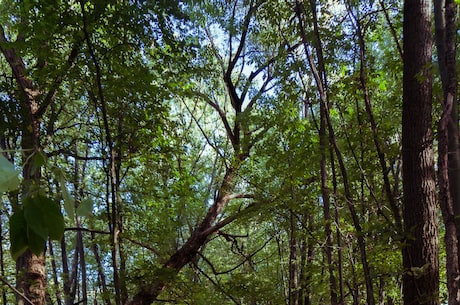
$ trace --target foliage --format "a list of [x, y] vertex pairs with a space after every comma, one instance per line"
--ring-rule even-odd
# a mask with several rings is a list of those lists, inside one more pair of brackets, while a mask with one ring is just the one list
[[[375, 297], [395, 304], [401, 301], [401, 233], [397, 226], [392, 201], [398, 214], [401, 209], [401, 126], [402, 60], [397, 48], [402, 27], [401, 1], [308, 3], [304, 1], [253, 0], [153, 1], [3, 1], [0, 10], [0, 22], [7, 42], [1, 43], [15, 49], [25, 64], [26, 77], [39, 89], [38, 106], [50, 99], [39, 120], [40, 142], [35, 167], [41, 174], [38, 185], [26, 190], [23, 173], [27, 163], [22, 142], [25, 130], [20, 90], [4, 57], [0, 59], [0, 102], [1, 155], [0, 160], [1, 221], [9, 220], [9, 238], [2, 240], [2, 251], [9, 247], [13, 259], [0, 254], [2, 277], [13, 283], [14, 261], [27, 249], [47, 255], [48, 295], [52, 302], [124, 304], [162, 282], [157, 304], [329, 304], [334, 291], [347, 304], [360, 304], [366, 300], [366, 281], [371, 281]], [[169, 270], [164, 266], [194, 237], [223, 193], [229, 199], [208, 227], [214, 230], [179, 270]], [[321, 93], [313, 75], [324, 64], [322, 79], [329, 117], [325, 147], [321, 147]], [[357, 237], [364, 237], [371, 278], [366, 279]], [[324, 193], [330, 195], [330, 215], [326, 216]], [[326, 182], [322, 184], [321, 161], [325, 160]], [[4, 288], [5, 300], [12, 302], [14, 293]], [[325, 227], [332, 229], [330, 247]], [[339, 166], [339, 156], [344, 160], [344, 169]], [[359, 34], [363, 37], [364, 47], [359, 44]]]

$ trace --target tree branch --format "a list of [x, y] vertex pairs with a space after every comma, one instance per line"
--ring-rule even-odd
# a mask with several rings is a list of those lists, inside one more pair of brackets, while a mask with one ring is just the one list
[[22, 293], [19, 291], [11, 284], [5, 279], [1, 276], [0, 277], [0, 281], [4, 283], [6, 285], [17, 295], [26, 301], [28, 304], [33, 305], [35, 304]]

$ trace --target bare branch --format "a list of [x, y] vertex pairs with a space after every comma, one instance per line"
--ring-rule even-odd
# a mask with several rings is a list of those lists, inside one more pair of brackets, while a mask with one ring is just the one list
[[33, 305], [35, 304], [22, 293], [16, 289], [13, 285], [9, 283], [6, 279], [1, 276], [0, 277], [0, 281], [4, 283], [6, 285], [17, 295], [26, 301], [28, 304]]

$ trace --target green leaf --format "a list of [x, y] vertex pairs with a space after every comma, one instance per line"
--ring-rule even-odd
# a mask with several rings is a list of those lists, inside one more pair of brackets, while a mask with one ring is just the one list
[[44, 196], [38, 196], [37, 199], [42, 209], [45, 221], [45, 225], [49, 233], [49, 237], [55, 240], [59, 240], [62, 238], [64, 231], [64, 219], [60, 209], [59, 205], [57, 204], [49, 198]]
[[41, 206], [39, 200], [37, 200], [37, 196], [32, 197], [28, 197], [24, 199], [24, 217], [26, 221], [28, 230], [27, 232], [28, 238], [32, 231], [37, 235], [41, 237], [46, 240], [48, 236], [48, 231], [47, 227], [45, 223], [46, 220]]
[[27, 225], [24, 217], [24, 213], [22, 209], [15, 212], [11, 216], [9, 220], [10, 242], [11, 243], [10, 250], [12, 256], [15, 261], [28, 247], [27, 232]]
[[32, 165], [31, 172], [32, 174], [36, 173], [36, 171], [40, 170], [41, 167], [46, 164], [47, 160], [47, 158], [45, 154], [43, 152], [39, 151], [33, 155], [32, 161]]
[[42, 236], [37, 234], [29, 227], [28, 228], [28, 233], [27, 231], [28, 241], [28, 247], [32, 252], [38, 256], [39, 255], [45, 250], [46, 244], [46, 239], [48, 238], [42, 238]]
[[91, 200], [87, 199], [85, 199], [79, 204], [76, 210], [76, 214], [79, 216], [85, 217], [91, 215], [93, 206], [93, 202]]
[[19, 176], [18, 178], [19, 173], [14, 167], [14, 165], [7, 160], [3, 155], [0, 155], [0, 193], [6, 192], [7, 191], [11, 191], [19, 188]]
[[[46, 196], [40, 195], [26, 198], [24, 205], [24, 216], [28, 226], [28, 230], [29, 238], [30, 238], [31, 231], [46, 241], [48, 236], [52, 239], [58, 240], [61, 239], [64, 231], [64, 219], [59, 207], [56, 203]], [[32, 240], [29, 239], [29, 247]]]

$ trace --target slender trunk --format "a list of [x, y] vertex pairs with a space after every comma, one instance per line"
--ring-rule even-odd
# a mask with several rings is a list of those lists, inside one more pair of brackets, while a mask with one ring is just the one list
[[95, 233], [91, 231], [92, 248], [94, 256], [96, 261], [98, 274], [98, 280], [100, 285], [102, 289], [102, 297], [106, 305], [112, 305], [112, 304], [109, 291], [107, 287], [107, 284], [104, 269], [101, 260], [98, 247], [97, 244], [94, 239], [95, 239]]
[[72, 271], [69, 277], [67, 285], [69, 290], [68, 294], [66, 294], [66, 305], [71, 305], [75, 303], [75, 300], [78, 283], [78, 266], [80, 251], [79, 239], [76, 237], [74, 256], [72, 264]]
[[362, 32], [360, 21], [358, 18], [354, 18], [357, 24], [357, 31], [359, 43], [360, 73], [360, 80], [366, 112], [370, 122], [373, 138], [374, 145], [377, 153], [383, 179], [383, 185], [385, 192], [385, 194], [394, 217], [396, 229], [398, 232], [402, 232], [402, 222], [400, 210], [399, 208], [391, 186], [386, 158], [380, 141], [378, 135], [377, 123], [375, 121], [370, 97], [367, 84], [366, 65], [366, 61], [365, 54], [366, 50], [365, 46], [364, 35]]
[[279, 271], [280, 277], [280, 281], [282, 284], [282, 291], [283, 299], [285, 302], [285, 304], [288, 304], [289, 295], [288, 294], [288, 289], [285, 284], [287, 282], [285, 273], [283, 251], [283, 246], [281, 243], [281, 238], [277, 235], [275, 235], [275, 239], [277, 244], [278, 264], [276, 264]]
[[[85, 252], [82, 233], [79, 229], [79, 231], [77, 231], [77, 236], [79, 248], [78, 251], [79, 251], [81, 275], [81, 299], [79, 300], [79, 304], [87, 305], [87, 295], [88, 297], [87, 288], [87, 278], [86, 265]], [[81, 222], [77, 221], [77, 227], [80, 227], [80, 223]]]
[[123, 239], [119, 236], [123, 235], [123, 210], [121, 191], [120, 189], [122, 181], [121, 182], [122, 157], [121, 159], [123, 146], [120, 144], [123, 143], [124, 112], [120, 111], [118, 115], [118, 121], [117, 128], [119, 143], [116, 148], [115, 173], [115, 189], [116, 207], [117, 211], [116, 216], [116, 222], [119, 233], [118, 243], [119, 267], [120, 272], [119, 273], [120, 297], [121, 304], [125, 304], [128, 299], [128, 294], [126, 282], [126, 259], [124, 250], [123, 245]]
[[385, 281], [383, 276], [380, 276], [379, 279], [379, 296], [378, 305], [385, 305]]
[[351, 268], [351, 284], [350, 281], [346, 281], [346, 283], [350, 291], [351, 296], [352, 294], [353, 305], [359, 305], [360, 303], [359, 291], [360, 291], [358, 284], [358, 282], [356, 276], [355, 258], [353, 254], [349, 252], [353, 250], [353, 243], [349, 241], [348, 247], [349, 261]]
[[111, 235], [111, 256], [114, 288], [115, 292], [115, 305], [122, 305], [121, 295], [119, 271], [118, 249], [119, 231], [117, 223], [118, 217], [117, 207], [116, 176], [116, 163], [117, 155], [115, 150], [108, 118], [107, 105], [103, 89], [102, 72], [99, 60], [96, 54], [88, 29], [87, 13], [85, 7], [84, 1], [79, 1], [82, 13], [83, 31], [89, 54], [95, 69], [96, 74], [97, 98], [99, 103], [97, 104], [96, 108], [100, 108], [105, 136], [106, 145], [109, 152], [109, 163], [106, 170], [107, 180], [107, 186], [106, 199], [109, 224], [109, 228]]
[[289, 254], [290, 252], [289, 259], [289, 305], [298, 305], [298, 273], [297, 250], [296, 224], [296, 218], [293, 211], [290, 209], [290, 228], [289, 235], [290, 233], [289, 242]]
[[299, 304], [301, 305], [305, 305], [304, 300], [305, 300], [306, 292], [306, 288], [308, 284], [307, 257], [307, 244], [306, 240], [302, 240], [299, 248], [300, 252], [300, 257], [299, 268], [300, 266], [299, 275], [299, 285], [300, 289], [298, 299], [299, 297]]
[[[312, 272], [307, 272], [308, 274], [305, 281], [305, 294], [303, 300], [305, 305], [312, 305], [312, 293], [311, 286], [312, 276]], [[307, 260], [306, 265], [307, 263], [307, 268], [313, 264], [314, 256], [314, 248], [313, 241], [309, 241], [308, 243], [307, 250]]]
[[325, 111], [328, 111], [321, 102], [320, 109], [320, 132], [319, 130], [321, 153], [320, 167], [321, 175], [321, 187], [323, 211], [325, 224], [325, 232], [326, 236], [325, 253], [328, 267], [329, 279], [330, 301], [332, 305], [338, 304], [337, 293], [337, 283], [335, 275], [335, 267], [333, 256], [333, 233], [331, 228], [332, 218], [330, 210], [330, 194], [327, 179], [328, 176], [326, 164], [327, 158], [328, 136], [326, 133], [326, 126]]
[[[0, 276], [5, 279], [5, 270], [4, 265], [5, 267], [4, 258], [4, 252], [3, 247], [4, 243], [3, 238], [3, 211], [4, 210], [0, 209]], [[2, 287], [1, 291], [2, 299], [2, 304], [7, 304], [7, 297], [5, 288]]]
[[63, 290], [64, 297], [64, 301], [66, 305], [70, 303], [68, 300], [70, 295], [71, 285], [70, 280], [70, 276], [68, 262], [68, 258], [65, 240], [65, 234], [60, 242], [61, 248], [62, 272]]
[[[79, 252], [78, 253], [81, 273], [81, 291], [78, 295], [79, 304], [87, 305], [87, 281], [86, 262], [86, 258], [83, 237], [82, 231], [78, 230], [76, 234], [78, 249], [75, 250]], [[76, 201], [80, 202], [83, 198], [83, 190], [81, 187], [80, 181], [82, 181], [85, 173], [86, 165], [86, 160], [81, 167], [81, 176], [80, 173], [80, 162], [76, 159], [74, 165], [74, 183], [75, 197]], [[80, 218], [77, 214], [75, 220], [77, 228], [81, 228], [81, 223]], [[78, 155], [78, 143], [75, 143], [75, 155]], [[85, 154], [88, 155], [88, 150]]]
[[339, 305], [344, 305], [345, 303], [344, 285], [343, 268], [343, 259], [342, 240], [340, 230], [340, 225], [339, 208], [337, 200], [337, 177], [333, 151], [331, 149], [330, 152], [331, 168], [332, 174], [333, 194], [334, 216], [334, 220], [336, 228], [336, 232], [335, 237], [336, 235], [337, 251], [337, 266], [339, 277], [338, 285], [340, 294], [339, 301]]
[[404, 43], [402, 135], [403, 179], [403, 211], [405, 242], [403, 250], [403, 299], [405, 305], [416, 305], [420, 304], [439, 305], [439, 265], [438, 232], [438, 212], [436, 200], [436, 192], [432, 130], [432, 82], [431, 59], [432, 55], [431, 10], [431, 0], [406, 0], [404, 4], [404, 25], [403, 29]]
[[61, 289], [60, 286], [58, 278], [58, 272], [56, 262], [56, 258], [54, 252], [54, 247], [52, 242], [49, 238], [48, 243], [48, 249], [50, 254], [49, 255], [51, 260], [52, 272], [52, 276], [54, 284], [55, 295], [56, 299], [58, 305], [62, 305]]
[[[325, 111], [325, 116], [331, 143], [339, 164], [339, 168], [342, 176], [345, 193], [345, 197], [348, 209], [351, 215], [354, 227], [357, 232], [357, 239], [366, 286], [367, 304], [370, 305], [375, 305], [371, 273], [367, 257], [366, 243], [360, 221], [354, 205], [354, 201], [352, 197], [348, 180], [348, 176], [344, 161], [336, 140], [328, 111], [328, 110]], [[326, 91], [327, 87], [324, 86], [324, 81], [321, 75], [325, 75], [325, 67], [322, 54], [322, 49], [317, 47], [316, 49], [318, 54], [319, 70], [317, 67], [309, 51], [308, 41], [303, 22], [303, 7], [301, 2], [298, 0], [296, 2], [296, 13], [299, 23], [299, 27], [306, 57], [313, 74], [320, 98], [320, 102], [327, 109], [328, 105], [328, 100]], [[320, 46], [322, 45], [320, 40], [316, 43]]]

